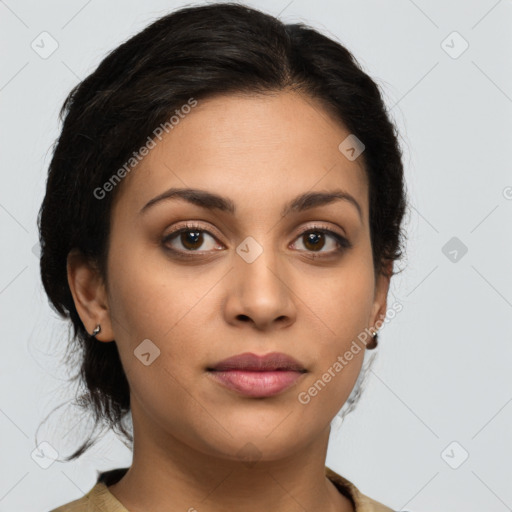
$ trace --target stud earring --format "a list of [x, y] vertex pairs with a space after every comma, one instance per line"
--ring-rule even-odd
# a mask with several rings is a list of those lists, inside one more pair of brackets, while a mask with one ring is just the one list
[[101, 326], [102, 325], [98, 324], [93, 331], [91, 335], [93, 337], [95, 337], [101, 330]]
[[377, 348], [378, 342], [378, 338], [377, 331], [373, 331], [372, 333], [371, 331], [372, 336], [372, 340], [367, 344], [366, 348], [370, 350]]

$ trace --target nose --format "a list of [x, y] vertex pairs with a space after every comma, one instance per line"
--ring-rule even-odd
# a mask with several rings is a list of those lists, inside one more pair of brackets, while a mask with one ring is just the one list
[[234, 258], [234, 267], [227, 277], [228, 281], [227, 290], [228, 295], [224, 304], [224, 312], [227, 323], [239, 327], [249, 323], [254, 328], [261, 331], [284, 328], [289, 326], [295, 322], [297, 313], [293, 285], [290, 281], [290, 273], [285, 271], [285, 262], [281, 261], [271, 250], [265, 249], [255, 260], [249, 263], [237, 254]]

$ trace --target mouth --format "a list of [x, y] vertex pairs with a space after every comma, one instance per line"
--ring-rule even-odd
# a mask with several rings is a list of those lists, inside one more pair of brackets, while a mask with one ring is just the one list
[[291, 357], [281, 353], [272, 353], [262, 356], [250, 353], [245, 353], [224, 360], [207, 369], [208, 374], [218, 383], [240, 394], [251, 397], [270, 397], [278, 394], [293, 386], [307, 371], [300, 363]]

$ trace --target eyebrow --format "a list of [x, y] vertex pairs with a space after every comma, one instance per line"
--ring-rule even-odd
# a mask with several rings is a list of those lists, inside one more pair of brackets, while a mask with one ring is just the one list
[[[198, 206], [210, 210], [218, 210], [236, 215], [236, 207], [234, 203], [231, 199], [204, 190], [191, 188], [170, 188], [161, 194], [153, 198], [142, 207], [139, 214], [143, 214], [156, 204], [171, 199], [181, 199]], [[301, 212], [312, 208], [329, 204], [339, 200], [350, 202], [357, 210], [360, 218], [362, 221], [362, 208], [354, 197], [346, 191], [339, 189], [327, 192], [316, 191], [304, 193], [298, 196], [285, 205], [280, 216], [285, 216], [291, 213]]]

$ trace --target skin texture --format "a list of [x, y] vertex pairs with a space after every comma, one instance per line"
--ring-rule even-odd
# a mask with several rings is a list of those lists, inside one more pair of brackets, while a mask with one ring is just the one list
[[[312, 98], [288, 91], [261, 96], [229, 95], [202, 100], [124, 179], [112, 209], [107, 288], [92, 267], [73, 251], [68, 258], [68, 279], [79, 315], [89, 332], [98, 324], [102, 326], [96, 342], [116, 342], [130, 386], [134, 436], [134, 463], [124, 478], [109, 489], [131, 512], [189, 510], [207, 511], [242, 510], [248, 512], [265, 510], [294, 511], [304, 510], [353, 511], [352, 506], [323, 475], [331, 422], [351, 392], [361, 368], [365, 350], [361, 350], [306, 406], [297, 399], [299, 392], [308, 390], [348, 349], [359, 334], [385, 317], [389, 278], [374, 278], [369, 225], [368, 185], [361, 157], [350, 162], [337, 147], [350, 133]], [[273, 397], [250, 399], [216, 383], [205, 369], [223, 359], [244, 352], [262, 354], [281, 351], [296, 358], [308, 370], [293, 387]], [[237, 214], [201, 208], [182, 199], [167, 199], [139, 213], [146, 203], [171, 187], [203, 189], [232, 199]], [[361, 206], [362, 219], [351, 202], [343, 200], [280, 217], [285, 204], [303, 192], [341, 189], [351, 194]], [[346, 237], [353, 246], [336, 253], [337, 241], [329, 235], [312, 243], [300, 231], [318, 224]], [[164, 236], [194, 220], [204, 229], [202, 243], [185, 234], [163, 243]], [[235, 250], [250, 235], [264, 250], [254, 262], [248, 264]], [[157, 346], [161, 354], [147, 367], [133, 353], [145, 338]], [[181, 260], [165, 250], [165, 246], [187, 253]]]

